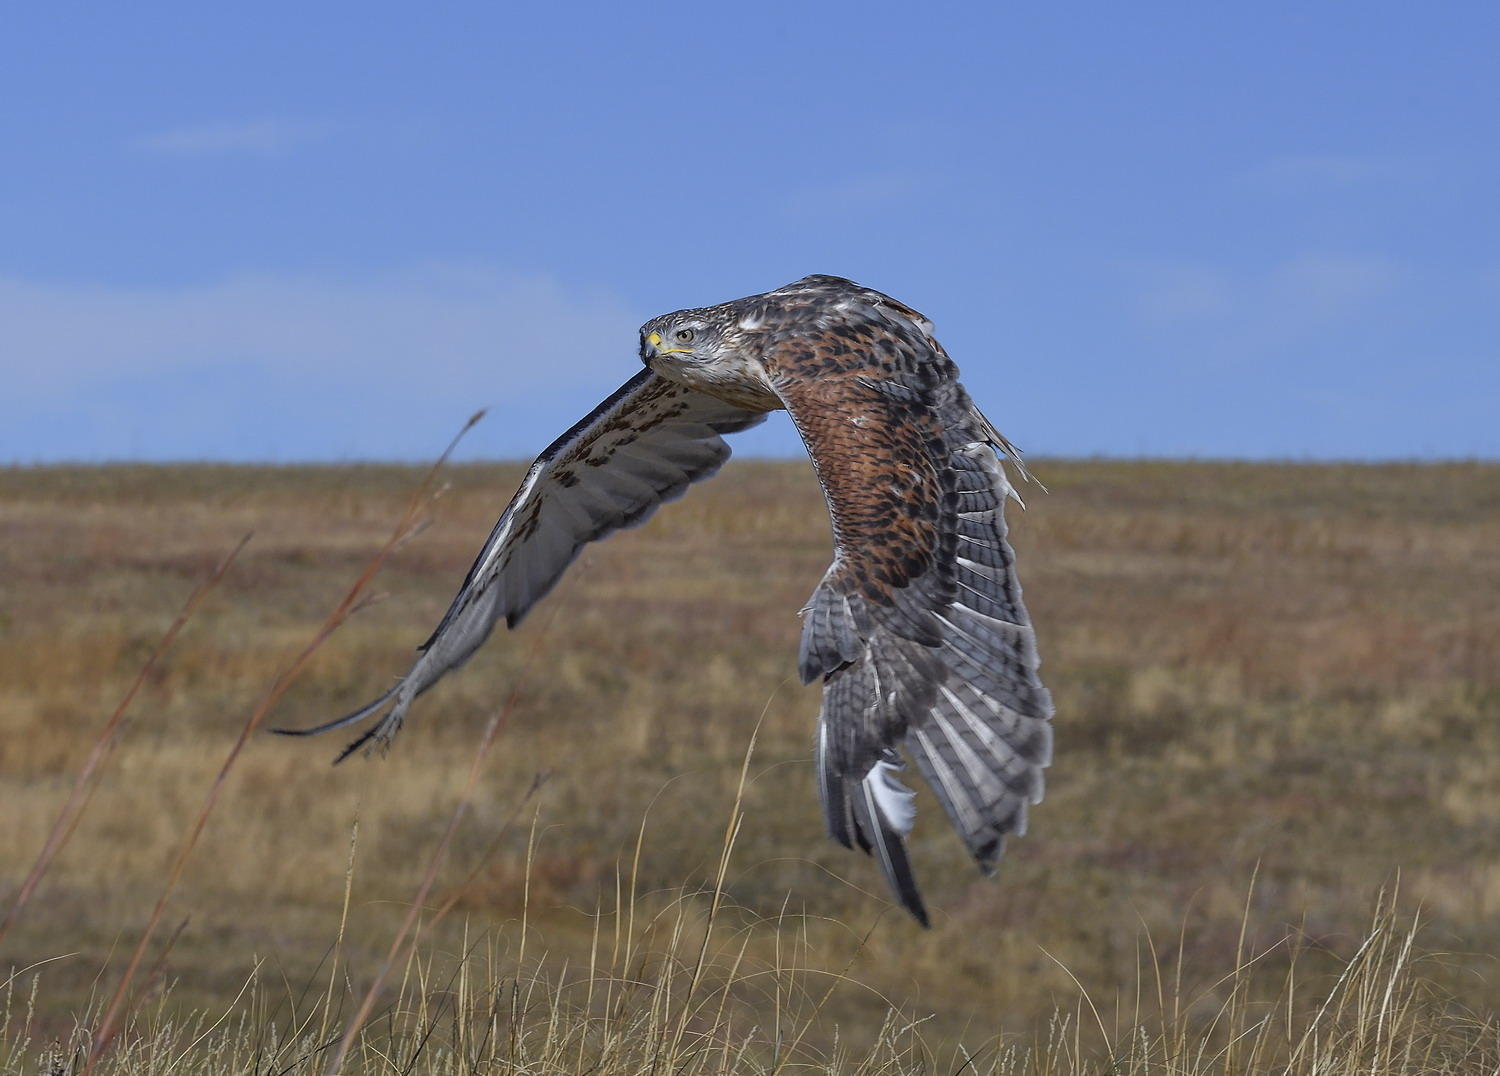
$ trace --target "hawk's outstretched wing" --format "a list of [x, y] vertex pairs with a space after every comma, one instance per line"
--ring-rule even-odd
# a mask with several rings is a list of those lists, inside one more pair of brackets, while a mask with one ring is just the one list
[[875, 853], [900, 901], [925, 925], [927, 918], [903, 844], [914, 816], [911, 793], [898, 781], [902, 747], [915, 761], [979, 865], [988, 872], [1001, 855], [1006, 834], [1024, 832], [1028, 805], [1040, 799], [1052, 744], [1051, 699], [1039, 680], [1033, 630], [1021, 599], [1002, 511], [1011, 490], [1001, 459], [1013, 452], [972, 404], [924, 317], [876, 293], [847, 298], [769, 352], [768, 371], [808, 448], [828, 501], [836, 545], [835, 559], [806, 608], [799, 668], [805, 683], [821, 676], [824, 686], [816, 753], [819, 788], [830, 833], [840, 843]]
[[275, 730], [289, 735], [311, 735], [346, 726], [390, 708], [382, 719], [345, 749], [340, 760], [367, 743], [386, 743], [398, 730], [411, 703], [449, 671], [459, 666], [477, 650], [501, 618], [513, 628], [557, 581], [585, 544], [646, 520], [660, 505], [681, 495], [691, 483], [713, 475], [731, 454], [722, 436], [763, 422], [766, 413], [747, 410], [642, 370], [540, 455], [496, 524], [445, 615], [406, 675], [376, 700], [341, 719], [307, 730]]

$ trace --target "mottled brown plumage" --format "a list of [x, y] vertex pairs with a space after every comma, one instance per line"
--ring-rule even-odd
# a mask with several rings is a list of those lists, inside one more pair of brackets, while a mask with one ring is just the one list
[[657, 506], [717, 469], [729, 452], [720, 435], [753, 425], [771, 410], [787, 409], [804, 440], [827, 498], [835, 541], [834, 560], [803, 611], [800, 675], [824, 683], [816, 752], [818, 787], [832, 837], [876, 855], [900, 902], [925, 925], [928, 918], [903, 845], [912, 823], [911, 794], [898, 781], [904, 754], [913, 758], [981, 868], [993, 868], [1008, 833], [1024, 831], [1028, 805], [1039, 800], [1051, 749], [1051, 700], [1037, 677], [1036, 648], [1005, 535], [1004, 502], [1012, 492], [1002, 461], [1016, 452], [972, 404], [925, 316], [887, 296], [837, 277], [812, 276], [763, 295], [656, 317], [641, 329], [641, 358], [647, 367], [541, 455], [494, 529], [450, 608], [407, 675], [371, 705], [309, 733], [340, 727], [386, 710], [380, 722], [346, 749], [390, 741], [414, 699], [476, 650], [502, 616], [511, 627], [547, 592], [584, 544], [647, 518]]

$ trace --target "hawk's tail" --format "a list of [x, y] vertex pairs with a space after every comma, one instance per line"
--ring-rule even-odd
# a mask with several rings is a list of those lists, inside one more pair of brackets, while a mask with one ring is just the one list
[[820, 798], [831, 837], [847, 848], [857, 847], [878, 859], [887, 882], [904, 908], [925, 928], [931, 925], [903, 840], [911, 830], [915, 819], [914, 794], [898, 778], [904, 764], [893, 750], [873, 765], [861, 781], [852, 781], [837, 771], [826, 748], [827, 731], [821, 724], [816, 764]]

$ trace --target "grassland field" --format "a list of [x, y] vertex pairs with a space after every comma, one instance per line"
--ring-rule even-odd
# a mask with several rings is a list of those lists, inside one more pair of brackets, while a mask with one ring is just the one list
[[[1423, 1003], [1482, 1030], [1500, 1002], [1500, 464], [1346, 465], [1041, 460], [1011, 532], [1058, 716], [1046, 797], [992, 880], [978, 875], [931, 798], [921, 797], [913, 853], [935, 921], [925, 933], [888, 904], [875, 864], [825, 839], [808, 761], [818, 694], [794, 676], [800, 609], [831, 555], [826, 510], [806, 463], [738, 461], [647, 524], [591, 548], [534, 616], [420, 701], [388, 756], [328, 765], [343, 741], [256, 737], [236, 766], [167, 916], [182, 931], [136, 1003], [159, 1014], [232, 1011], [254, 967], [265, 1020], [285, 1020], [326, 969], [352, 884], [337, 973], [353, 997], [367, 984], [428, 864], [487, 719], [522, 685], [433, 894], [454, 909], [423, 936], [433, 975], [474, 947], [555, 987], [587, 972], [601, 921], [607, 948], [622, 890], [633, 892], [637, 935], [702, 930], [746, 752], [758, 726], [711, 962], [797, 971], [799, 1012], [818, 1006], [800, 1049], [861, 1052], [889, 1032], [892, 1007], [918, 1021], [935, 1058], [998, 1035], [1046, 1035], [1059, 1010], [1118, 1027], [1141, 1005], [1143, 961], [1180, 979], [1206, 1021], [1224, 1000], [1219, 978], [1253, 952], [1268, 983], [1284, 980], [1300, 937], [1306, 976], [1333, 975], [1357, 949], [1384, 890], [1402, 922], [1417, 921]], [[83, 820], [0, 951], [0, 973], [42, 965], [9, 983], [31, 1052], [68, 1037], [117, 976], [191, 819], [247, 713], [384, 541], [422, 472], [405, 466], [125, 466], [0, 469], [0, 896], [7, 896], [33, 860], [96, 733], [192, 588], [247, 531], [251, 542], [138, 697]], [[269, 723], [317, 724], [373, 697], [399, 673], [439, 616], [522, 471], [518, 465], [451, 466], [427, 528], [399, 548], [373, 587], [383, 595], [330, 637]], [[765, 976], [725, 990], [735, 1028], [760, 1044], [781, 1005]]]

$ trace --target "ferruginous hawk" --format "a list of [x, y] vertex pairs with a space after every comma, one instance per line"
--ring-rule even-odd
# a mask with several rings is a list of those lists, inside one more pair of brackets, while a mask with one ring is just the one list
[[321, 733], [385, 713], [341, 755], [392, 739], [415, 699], [475, 653], [500, 619], [513, 628], [552, 587], [585, 544], [646, 520], [660, 505], [716, 471], [730, 454], [723, 436], [759, 424], [771, 410], [788, 410], [810, 454], [830, 512], [836, 549], [832, 563], [804, 609], [799, 664], [802, 681], [824, 684], [814, 752], [817, 784], [829, 832], [838, 843], [874, 854], [900, 903], [925, 926], [929, 920], [903, 843], [914, 822], [913, 794], [899, 780], [904, 755], [914, 760], [980, 867], [991, 872], [1009, 833], [1024, 833], [1029, 805], [1040, 800], [1052, 749], [1051, 700], [1039, 679], [1033, 628], [1021, 598], [1002, 510], [1012, 491], [1002, 460], [1021, 464], [1014, 449], [972, 403], [926, 317], [894, 299], [841, 278], [816, 274], [764, 294], [653, 318], [640, 329], [642, 370], [540, 455], [496, 524], [453, 601], [408, 673], [374, 702], [336, 721], [295, 734]]

